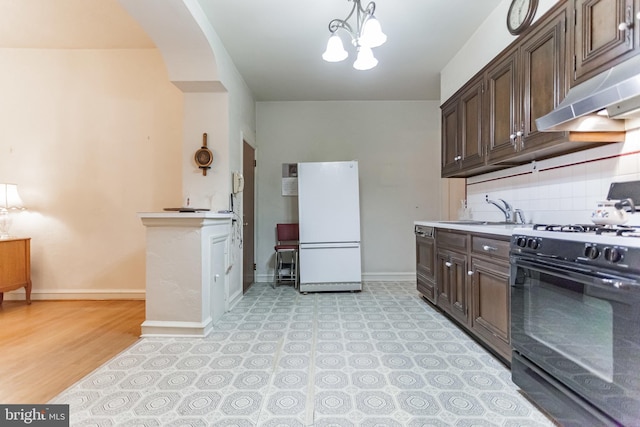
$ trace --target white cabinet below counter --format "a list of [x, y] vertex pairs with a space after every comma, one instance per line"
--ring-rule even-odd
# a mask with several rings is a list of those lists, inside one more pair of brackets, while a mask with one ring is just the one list
[[232, 220], [231, 214], [221, 214], [204, 212], [188, 213], [159, 213], [152, 212], [138, 214], [146, 228], [146, 319], [142, 325], [142, 336], [160, 336], [205, 337], [210, 333], [215, 323], [230, 307], [227, 273], [229, 263], [228, 248], [228, 241]]

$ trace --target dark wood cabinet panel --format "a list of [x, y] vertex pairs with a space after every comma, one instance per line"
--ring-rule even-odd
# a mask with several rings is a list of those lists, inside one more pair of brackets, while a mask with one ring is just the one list
[[458, 325], [462, 327], [484, 345], [504, 359], [509, 364], [511, 360], [510, 339], [509, 251], [509, 237], [438, 228], [436, 232], [435, 245], [435, 274], [436, 302], [430, 301], [445, 313]]
[[[573, 0], [575, 17], [572, 23], [574, 71], [572, 85], [578, 84], [599, 73], [639, 53], [638, 45], [639, 39], [638, 32], [638, 20], [636, 16], [639, 10], [640, 2], [636, 0]], [[630, 24], [627, 29], [619, 29], [621, 23]]]
[[463, 324], [468, 324], [468, 302], [469, 298], [467, 286], [467, 259], [466, 254], [449, 253], [448, 279], [451, 299], [451, 306], [450, 311], [452, 315]]
[[449, 267], [446, 265], [449, 261], [448, 252], [440, 250], [437, 250], [436, 259], [436, 295], [437, 306], [449, 314], [450, 311], [451, 301], [449, 279]]
[[482, 135], [483, 82], [482, 78], [476, 78], [469, 82], [461, 89], [460, 94], [442, 107], [442, 176], [455, 176], [467, 170], [484, 165], [484, 150]]
[[469, 83], [460, 98], [460, 106], [459, 108], [460, 116], [459, 120], [460, 124], [460, 145], [462, 153], [461, 164], [461, 169], [465, 170], [479, 166], [484, 163], [484, 148], [482, 138], [482, 110], [483, 112], [482, 97], [484, 83], [481, 78], [477, 78]]
[[546, 24], [536, 29], [528, 40], [521, 46], [522, 92], [523, 92], [521, 118], [523, 135], [520, 150], [524, 152], [536, 152], [542, 148], [552, 145], [567, 139], [567, 132], [539, 132], [536, 126], [535, 120], [551, 112], [564, 98], [568, 92], [566, 47], [567, 47], [566, 29], [567, 9], [561, 9], [556, 14], [552, 15]]
[[442, 135], [442, 161], [441, 163], [443, 176], [450, 174], [455, 174], [459, 169], [459, 163], [458, 124], [458, 100], [454, 100], [442, 107], [442, 125], [441, 129]]
[[436, 303], [435, 280], [435, 242], [433, 238], [425, 238], [420, 236], [416, 236], [416, 262], [417, 288], [420, 293], [432, 303]]
[[471, 298], [473, 302], [471, 323], [473, 331], [485, 340], [507, 360], [511, 360], [510, 335], [510, 322], [509, 267], [508, 263], [499, 263], [495, 261], [488, 261], [473, 257], [471, 262], [472, 268]]
[[468, 299], [466, 281], [467, 276], [466, 271], [467, 262], [466, 255], [445, 249], [437, 249], [437, 270], [436, 278], [437, 286], [437, 306], [455, 318], [463, 324], [467, 325], [468, 315]]
[[485, 120], [488, 125], [487, 144], [490, 161], [498, 161], [510, 158], [514, 152], [514, 135], [516, 131], [516, 125], [520, 124], [519, 112], [520, 104], [520, 97], [518, 83], [519, 78], [517, 69], [518, 49], [513, 49], [504, 54], [486, 70], [485, 77], [487, 84], [485, 107]]
[[[568, 139], [567, 132], [539, 132], [534, 120], [552, 111], [564, 98], [568, 90], [567, 80], [566, 55], [567, 38], [566, 33], [567, 5], [553, 10], [518, 44], [516, 52], [507, 55], [493, 67], [489, 69], [488, 78], [491, 90], [489, 96], [496, 99], [487, 108], [491, 125], [497, 129], [490, 137], [490, 161], [499, 163], [503, 162], [517, 164], [547, 157], [552, 154], [576, 149], [576, 144], [564, 144]], [[506, 122], [507, 116], [512, 121]]]

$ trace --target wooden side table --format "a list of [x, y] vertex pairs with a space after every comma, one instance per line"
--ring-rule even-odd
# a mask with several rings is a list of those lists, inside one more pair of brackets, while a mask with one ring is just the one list
[[31, 292], [32, 284], [30, 274], [30, 238], [10, 238], [6, 239], [0, 239], [0, 304], [2, 304], [4, 296], [4, 292], [10, 291], [24, 287], [26, 291], [26, 300], [29, 305], [31, 302]]

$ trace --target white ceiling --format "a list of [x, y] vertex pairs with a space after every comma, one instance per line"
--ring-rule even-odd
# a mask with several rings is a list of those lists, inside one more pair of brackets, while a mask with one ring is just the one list
[[[376, 15], [388, 37], [387, 44], [373, 50], [380, 63], [376, 68], [366, 71], [357, 71], [351, 67], [356, 54], [344, 32], [343, 39], [351, 57], [340, 63], [328, 63], [320, 59], [329, 35], [328, 24], [333, 18], [345, 19], [353, 4], [349, 0], [199, 0], [238, 69], [258, 101], [379, 100], [440, 100], [439, 72], [502, 0], [376, 0]], [[116, 0], [0, 0], [0, 47], [49, 48], [150, 48], [154, 44]]]

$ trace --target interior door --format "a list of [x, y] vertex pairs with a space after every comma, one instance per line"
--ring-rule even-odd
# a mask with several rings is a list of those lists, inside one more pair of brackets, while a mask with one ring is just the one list
[[243, 294], [247, 291], [255, 281], [255, 254], [254, 247], [255, 225], [254, 211], [255, 207], [255, 168], [256, 164], [255, 157], [255, 149], [245, 141], [243, 143], [243, 162], [244, 190], [242, 194], [242, 212], [243, 230], [242, 234], [243, 244]]

